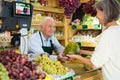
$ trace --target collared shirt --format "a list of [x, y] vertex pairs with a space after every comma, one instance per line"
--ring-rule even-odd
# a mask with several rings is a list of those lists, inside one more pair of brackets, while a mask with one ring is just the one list
[[120, 32], [120, 26], [112, 26], [110, 27], [104, 31], [101, 35], [100, 41], [99, 42], [96, 48], [95, 49], [95, 50], [91, 58], [92, 63], [97, 67], [101, 67], [102, 69], [103, 76], [104, 80], [120, 80], [120, 36], [119, 38]]
[[28, 50], [34, 53], [36, 54], [34, 55], [39, 55], [47, 52], [44, 52], [43, 48], [42, 50], [42, 45], [45, 46], [46, 46], [50, 47], [51, 45], [50, 41], [51, 39], [54, 49], [55, 53], [58, 54], [62, 51], [64, 50], [64, 48], [58, 41], [55, 37], [56, 36], [51, 36], [51, 37], [47, 39], [49, 40], [46, 40], [41, 31], [41, 36], [43, 41], [43, 45], [42, 42], [42, 40], [41, 42], [39, 31], [37, 32], [36, 33], [31, 35], [28, 39]]

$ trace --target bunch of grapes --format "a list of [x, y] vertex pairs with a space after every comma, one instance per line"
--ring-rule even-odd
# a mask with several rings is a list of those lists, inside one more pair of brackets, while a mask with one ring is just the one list
[[0, 63], [0, 80], [10, 80], [9, 75], [8, 77], [8, 72], [4, 66]]
[[88, 14], [91, 14], [91, 16], [96, 16], [96, 11], [93, 7], [94, 3], [95, 5], [96, 0], [92, 0], [88, 1], [84, 6], [83, 4], [83, 11]]
[[5, 67], [9, 73], [9, 75], [10, 79], [21, 80], [32, 80], [41, 79], [45, 78], [46, 75], [38, 70], [37, 65], [33, 64], [33, 62], [28, 60], [28, 57], [24, 55], [20, 54], [16, 54], [15, 51], [16, 50], [11, 49], [7, 51], [4, 51], [0, 52], [0, 61]]
[[38, 65], [42, 68], [42, 70], [49, 74], [54, 75], [54, 74], [59, 75], [64, 75], [70, 70], [66, 67], [65, 67], [58, 61], [51, 60], [47, 55], [42, 55], [44, 56], [39, 56], [34, 59], [34, 63]]
[[75, 12], [78, 7], [79, 9], [80, 4], [80, 0], [59, 0], [59, 6], [64, 8], [65, 10], [65, 12], [64, 12], [66, 16], [69, 16]]

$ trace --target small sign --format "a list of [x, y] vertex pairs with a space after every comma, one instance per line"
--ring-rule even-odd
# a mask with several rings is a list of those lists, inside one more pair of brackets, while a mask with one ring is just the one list
[[60, 80], [74, 80], [73, 76], [68, 76], [70, 77], [66, 77]]
[[100, 28], [102, 27], [98, 24], [94, 24], [94, 30], [102, 29]]
[[88, 30], [88, 26], [86, 25], [82, 25], [82, 30]]
[[75, 25], [73, 25], [71, 26], [72, 30], [76, 30], [77, 28], [77, 26]]

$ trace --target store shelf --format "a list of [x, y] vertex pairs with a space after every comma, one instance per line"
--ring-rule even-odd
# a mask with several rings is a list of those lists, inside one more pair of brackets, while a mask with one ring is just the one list
[[[80, 3], [85, 3], [91, 0], [80, 0]], [[95, 0], [98, 1], [100, 0]]]
[[65, 37], [63, 36], [57, 36], [55, 37], [59, 40], [65, 40]]
[[97, 43], [93, 42], [81, 42], [81, 47], [96, 47]]
[[101, 30], [101, 26], [97, 24], [95, 25], [90, 24], [88, 25], [77, 25], [79, 26], [73, 25], [70, 27], [74, 30], [78, 29], [76, 30]]
[[[56, 27], [63, 27], [64, 26], [63, 22], [56, 22], [55, 25], [56, 23]], [[31, 24], [31, 26], [39, 26], [41, 24]]]
[[39, 24], [31, 24], [31, 26], [39, 26]]
[[59, 27], [63, 27], [64, 26], [63, 22], [56, 22], [56, 26]]
[[64, 9], [62, 8], [55, 8], [42, 6], [34, 6], [34, 11], [42, 11], [49, 12], [60, 13], [64, 13]]
[[90, 0], [80, 0], [80, 3], [85, 3], [89, 1]]

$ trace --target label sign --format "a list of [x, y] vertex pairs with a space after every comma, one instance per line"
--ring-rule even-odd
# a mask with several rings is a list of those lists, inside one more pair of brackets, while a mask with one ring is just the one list
[[71, 76], [67, 77], [60, 80], [74, 80], [73, 76]]
[[82, 30], [88, 30], [88, 26], [86, 25], [82, 25]]

